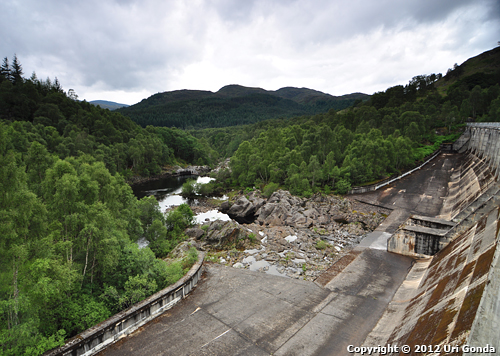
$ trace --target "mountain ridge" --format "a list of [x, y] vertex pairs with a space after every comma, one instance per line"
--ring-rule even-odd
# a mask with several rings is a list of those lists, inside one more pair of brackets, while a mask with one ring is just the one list
[[142, 126], [148, 125], [187, 128], [197, 128], [220, 127], [248, 124], [274, 118], [287, 118], [295, 116], [312, 115], [327, 111], [331, 109], [340, 110], [347, 108], [358, 100], [368, 100], [369, 95], [361, 93], [351, 93], [339, 97], [308, 88], [283, 87], [275, 91], [270, 91], [256, 87], [246, 87], [235, 83], [221, 87], [217, 92], [185, 89], [157, 93], [129, 107], [117, 110]]
[[126, 104], [123, 104], [111, 101], [103, 100], [94, 100], [89, 102], [90, 103], [96, 106], [98, 105], [102, 108], [104, 109], [115, 110], [123, 107], [127, 107], [131, 105]]

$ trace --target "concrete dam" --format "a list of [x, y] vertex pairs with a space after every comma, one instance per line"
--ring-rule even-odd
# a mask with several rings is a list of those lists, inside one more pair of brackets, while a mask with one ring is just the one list
[[[101, 351], [99, 355], [314, 355], [391, 354], [462, 355], [472, 350], [478, 354], [492, 354], [500, 351], [500, 267], [497, 243], [499, 237], [500, 175], [500, 123], [468, 124], [464, 133], [454, 144], [452, 150], [444, 150], [416, 171], [377, 190], [352, 195], [351, 199], [391, 209], [389, 216], [355, 248], [335, 263], [313, 282], [293, 279], [212, 264], [206, 264], [197, 286], [176, 305]], [[92, 351], [82, 349], [60, 354], [91, 355]]]

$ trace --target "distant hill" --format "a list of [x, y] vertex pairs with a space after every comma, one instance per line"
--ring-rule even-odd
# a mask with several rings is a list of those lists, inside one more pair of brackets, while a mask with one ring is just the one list
[[110, 101], [100, 100], [93, 100], [95, 101], [90, 101], [90, 103], [96, 106], [98, 105], [102, 108], [104, 109], [115, 110], [123, 107], [127, 107], [130, 105], [124, 104], [122, 104]]
[[198, 128], [221, 127], [249, 124], [269, 119], [282, 117], [286, 118], [305, 115], [311, 115], [327, 111], [331, 109], [341, 110], [350, 106], [357, 100], [368, 100], [369, 95], [358, 93], [351, 94], [338, 97], [318, 91], [306, 88], [285, 87], [274, 91], [268, 91], [261, 88], [246, 87], [239, 85], [227, 85], [216, 92], [196, 90], [179, 90], [155, 94], [137, 104], [117, 110], [142, 126], [152, 125], [185, 128]]
[[462, 87], [467, 90], [472, 90], [474, 86], [479, 85], [483, 88], [485, 88], [500, 82], [500, 46], [482, 53], [474, 57], [470, 58], [460, 65], [455, 65], [454, 68], [450, 68], [445, 76], [436, 82], [434, 85], [440, 93], [446, 95], [455, 88]]

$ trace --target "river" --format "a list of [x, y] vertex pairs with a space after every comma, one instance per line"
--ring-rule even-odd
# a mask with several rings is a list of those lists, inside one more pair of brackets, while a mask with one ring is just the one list
[[[138, 198], [154, 195], [158, 201], [161, 211], [165, 212], [168, 208], [186, 203], [190, 205], [190, 206], [198, 204], [198, 199], [187, 199], [181, 196], [182, 186], [186, 181], [196, 179], [196, 183], [209, 183], [214, 178], [189, 175], [184, 176], [170, 177], [163, 178], [159, 180], [151, 181], [135, 185], [132, 187], [134, 195]], [[211, 221], [216, 219], [227, 220], [231, 219], [225, 214], [221, 213], [216, 210], [210, 210], [210, 211], [196, 215], [195, 219], [197, 223], [201, 223], [207, 219]], [[224, 199], [227, 197], [223, 197], [219, 199]]]

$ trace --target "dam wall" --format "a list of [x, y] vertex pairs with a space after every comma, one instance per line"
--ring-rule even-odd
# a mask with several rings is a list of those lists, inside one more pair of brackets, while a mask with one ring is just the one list
[[489, 166], [496, 178], [499, 178], [500, 170], [500, 123], [469, 123], [463, 136], [469, 136], [469, 139], [465, 146], [467, 150], [479, 157], [486, 160]]
[[388, 344], [409, 345], [414, 350], [417, 345], [449, 345], [458, 347], [473, 342], [484, 345], [489, 344], [499, 349], [500, 341], [497, 334], [494, 338], [491, 333], [497, 332], [498, 328], [488, 331], [488, 328], [498, 324], [499, 320], [498, 312], [499, 308], [498, 288], [494, 289], [500, 283], [497, 245], [499, 236], [498, 207], [495, 207], [434, 256], [414, 296], [404, 311], [404, 317], [388, 338]]
[[449, 243], [457, 233], [451, 227], [473, 212], [480, 206], [473, 203], [487, 196], [488, 198], [499, 192], [496, 183], [499, 171], [498, 166], [500, 159], [500, 123], [481, 123], [479, 124], [469, 124], [463, 134], [452, 146], [455, 151], [465, 151], [461, 164], [453, 173], [448, 184], [448, 193], [444, 200], [440, 214], [436, 217], [448, 222], [450, 226], [443, 226], [436, 228], [424, 227], [415, 227], [409, 221], [401, 226], [398, 230], [388, 241], [388, 251], [415, 257], [427, 257], [435, 254]]
[[[454, 143], [454, 151], [465, 152], [462, 161], [453, 174], [440, 214], [434, 217], [411, 216], [388, 241], [388, 250], [417, 258], [415, 265], [408, 275], [408, 280], [402, 284], [396, 295], [404, 298], [395, 297], [367, 340], [375, 340], [394, 345], [409, 345], [412, 351], [415, 355], [420, 345], [434, 348], [422, 352], [432, 354], [447, 354], [460, 355], [468, 353], [466, 347], [480, 347], [480, 354], [495, 354], [500, 352], [500, 339], [497, 334], [500, 327], [500, 250], [498, 243], [500, 236], [500, 187], [498, 180], [500, 153], [500, 123], [479, 124], [469, 124], [461, 138]], [[418, 247], [418, 234], [427, 240], [425, 244], [426, 251]]]

